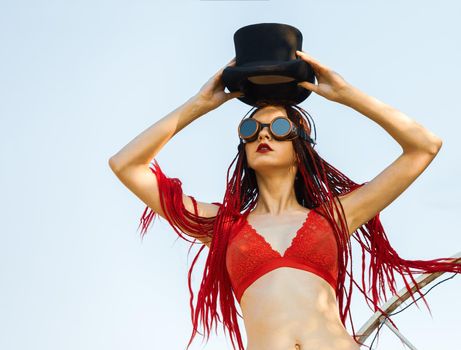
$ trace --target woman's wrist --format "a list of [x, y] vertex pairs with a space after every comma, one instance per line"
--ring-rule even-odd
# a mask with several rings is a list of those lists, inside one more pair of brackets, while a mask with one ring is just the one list
[[207, 107], [206, 103], [196, 95], [195, 95], [191, 97], [186, 101], [186, 102], [191, 112], [195, 115], [200, 116], [209, 112], [211, 110]]
[[193, 96], [187, 102], [191, 104], [193, 110], [197, 113], [201, 115], [205, 114], [216, 108], [215, 106], [211, 106], [205, 99], [197, 94]]
[[337, 102], [343, 104], [347, 106], [355, 109], [356, 105], [359, 100], [363, 98], [364, 93], [352, 85], [348, 84], [348, 85], [341, 89], [341, 91], [339, 94], [340, 97], [338, 98]]

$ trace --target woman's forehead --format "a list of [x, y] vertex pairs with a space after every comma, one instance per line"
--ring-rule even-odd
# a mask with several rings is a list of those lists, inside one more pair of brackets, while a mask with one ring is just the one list
[[287, 117], [286, 110], [282, 107], [274, 107], [270, 106], [272, 107], [266, 107], [263, 109], [259, 110], [254, 114], [253, 118], [260, 122], [265, 123], [270, 123], [275, 117], [282, 116]]

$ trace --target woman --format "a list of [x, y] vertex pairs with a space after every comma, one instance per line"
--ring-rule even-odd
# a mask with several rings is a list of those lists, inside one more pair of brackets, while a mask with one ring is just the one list
[[[231, 99], [240, 96], [239, 92], [225, 93], [221, 80], [222, 68], [188, 101], [141, 133], [110, 159], [109, 164], [120, 180], [147, 205], [141, 219], [142, 236], [157, 214], [166, 219], [178, 235], [193, 244], [198, 240], [203, 243], [189, 271], [189, 287], [191, 295], [191, 314], [194, 327], [188, 347], [197, 333], [200, 321], [208, 340], [214, 322], [221, 321], [228, 332], [234, 348], [250, 350], [321, 349], [359, 349], [354, 329], [352, 338], [344, 327], [348, 316], [353, 327], [349, 309], [353, 282], [372, 305], [375, 312], [386, 297], [384, 288], [387, 283], [392, 293], [396, 293], [394, 269], [406, 283], [415, 281], [412, 274], [436, 271], [461, 272], [461, 265], [444, 258], [424, 261], [403, 259], [391, 248], [379, 220], [379, 213], [401, 194], [428, 166], [440, 150], [442, 140], [401, 112], [365, 94], [345, 81], [341, 76], [306, 53], [297, 51], [297, 55], [313, 67], [319, 85], [302, 82], [298, 84], [327, 99], [353, 108], [385, 129], [402, 146], [402, 154], [371, 181], [361, 184], [355, 183], [320, 157], [313, 147], [310, 123], [301, 107], [268, 101], [264, 102], [248, 117], [262, 124], [252, 138], [245, 138], [242, 128], [237, 155], [228, 170], [237, 161], [232, 177], [227, 176], [227, 187], [222, 203], [204, 203], [182, 193], [181, 180], [165, 176], [156, 160], [149, 169], [151, 161], [171, 138], [191, 122]], [[350, 237], [356, 238], [364, 253], [370, 254], [369, 286], [365, 286], [364, 267], [360, 284], [352, 277]], [[205, 246], [210, 248], [195, 308], [192, 302], [191, 275], [194, 265]], [[285, 139], [268, 126], [276, 118], [290, 121], [296, 127]], [[247, 335], [247, 347], [243, 346], [237, 315], [243, 318]], [[243, 315], [238, 314], [233, 296], [237, 296]], [[272, 150], [260, 149], [263, 144]], [[234, 58], [227, 65], [236, 64]], [[346, 287], [346, 274], [350, 283]], [[218, 302], [222, 317], [218, 313]]]

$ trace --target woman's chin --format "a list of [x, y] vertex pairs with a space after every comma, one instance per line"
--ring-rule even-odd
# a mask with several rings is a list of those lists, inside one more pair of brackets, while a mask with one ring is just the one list
[[285, 163], [286, 162], [280, 162], [280, 160], [273, 158], [267, 157], [261, 157], [260, 159], [254, 160], [250, 166], [251, 168], [257, 172], [262, 173], [269, 171], [273, 171], [275, 169], [283, 169], [283, 168], [287, 169], [291, 166], [290, 165]]

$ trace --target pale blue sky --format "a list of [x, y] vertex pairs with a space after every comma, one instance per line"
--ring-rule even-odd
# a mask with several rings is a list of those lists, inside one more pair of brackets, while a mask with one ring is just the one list
[[[136, 229], [145, 205], [117, 180], [107, 164], [108, 158], [146, 128], [188, 99], [218, 70], [234, 56], [233, 33], [242, 26], [262, 22], [288, 23], [300, 29], [304, 36], [303, 49], [341, 74], [350, 84], [403, 111], [442, 138], [445, 143], [437, 157], [410, 188], [381, 213], [382, 222], [393, 247], [406, 259], [429, 259], [450, 256], [461, 250], [461, 235], [457, 225], [460, 209], [461, 154], [459, 89], [461, 53], [459, 41], [461, 5], [454, 1], [390, 1], [382, 2], [358, 1], [90, 1], [73, 2], [41, 1], [0, 1], [0, 133], [1, 189], [0, 298], [0, 350], [68, 350], [183, 349], [191, 333], [187, 272], [196, 248], [187, 259], [188, 243], [180, 240], [164, 220], [157, 221], [142, 243]], [[156, 158], [168, 176], [181, 178], [184, 191], [202, 201], [220, 201], [223, 195], [227, 168], [235, 155], [237, 143], [236, 126], [250, 107], [234, 99], [189, 125], [166, 145]], [[356, 182], [369, 181], [400, 155], [400, 147], [382, 128], [358, 112], [313, 94], [300, 105], [314, 117], [317, 129], [317, 149], [322, 156]], [[393, 319], [419, 350], [461, 348], [459, 328], [461, 277], [457, 276], [428, 293], [433, 319], [421, 301]], [[359, 292], [354, 291], [353, 314], [357, 330], [371, 314]], [[232, 349], [221, 328], [205, 348], [198, 336], [191, 349]], [[378, 349], [405, 348], [389, 329], [382, 330]], [[205, 253], [193, 279], [197, 291]], [[356, 277], [360, 266], [355, 259]]]

